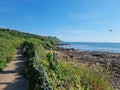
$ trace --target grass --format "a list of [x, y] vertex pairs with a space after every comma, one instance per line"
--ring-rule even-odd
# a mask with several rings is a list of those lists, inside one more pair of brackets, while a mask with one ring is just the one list
[[[98, 66], [88, 66], [88, 65], [83, 63], [79, 63], [75, 60], [64, 60], [64, 58], [62, 58], [62, 54], [61, 53], [59, 58], [58, 56], [58, 59], [57, 64], [54, 59], [53, 54], [54, 51], [48, 50], [46, 51], [37, 40], [36, 43], [34, 43], [37, 49], [38, 54], [40, 58], [39, 59], [40, 64], [43, 65], [44, 68], [47, 73], [48, 79], [53, 89], [54, 90], [111, 90], [111, 89], [108, 82], [106, 78], [107, 78], [107, 74], [104, 74], [103, 73], [104, 69], [102, 67]], [[40, 84], [42, 83], [40, 79], [42, 77], [37, 73], [39, 72], [34, 72], [34, 65], [33, 67], [33, 71], [31, 68], [31, 66], [29, 67], [31, 70], [27, 70], [31, 72], [27, 73], [27, 76], [30, 76], [31, 82], [30, 86], [32, 86], [32, 88], [38, 88], [36, 89], [31, 89], [34, 90], [41, 90], [40, 87], [41, 86]], [[29, 44], [34, 44], [29, 41], [28, 45], [26, 45], [26, 49], [23, 49], [24, 50], [28, 53], [27, 55], [31, 57], [29, 59], [30, 63], [31, 62], [31, 58], [34, 58], [32, 57], [31, 56], [32, 55], [31, 50], [33, 50], [34, 52], [34, 48]], [[32, 59], [32, 63], [33, 61], [35, 59]], [[29, 46], [30, 46], [29, 49], [28, 47]], [[28, 48], [28, 50], [26, 50], [27, 48]], [[32, 64], [33, 63], [29, 64], [32, 65]], [[30, 52], [27, 51], [29, 51], [30, 49]], [[106, 72], [107, 73], [107, 69]], [[29, 54], [31, 55], [28, 55]], [[31, 73], [33, 74], [30, 74]]]
[[[54, 90], [111, 90], [111, 89], [105, 75], [103, 75], [102, 70], [103, 72], [103, 68], [101, 67], [95, 66], [90, 68], [89, 66], [88, 68], [88, 65], [81, 63], [79, 63], [71, 61], [68, 62], [64, 60], [59, 60], [57, 64], [57, 65], [52, 61], [51, 62], [53, 63], [51, 64], [47, 64], [47, 68], [46, 70], [48, 74], [48, 77], [50, 82], [53, 87]], [[50, 60], [53, 60], [52, 57], [53, 59], [52, 53], [50, 57], [47, 58]], [[53, 64], [54, 68], [50, 68]], [[47, 62], [49, 63], [49, 61]], [[59, 73], [56, 73], [57, 72]]]

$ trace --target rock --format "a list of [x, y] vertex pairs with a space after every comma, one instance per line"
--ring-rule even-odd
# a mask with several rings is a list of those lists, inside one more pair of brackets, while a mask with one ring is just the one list
[[[98, 63], [97, 65], [104, 67], [109, 68], [110, 72], [111, 72], [110, 75], [110, 80], [109, 80], [112, 86], [116, 88], [115, 90], [120, 90], [120, 55], [119, 53], [115, 53], [101, 52], [95, 52], [85, 51], [81, 52], [75, 51], [75, 50], [71, 48], [72, 49], [62, 49], [63, 56], [64, 55], [68, 56], [72, 59], [74, 59], [80, 61], [78, 62], [86, 63], [90, 65]], [[112, 73], [113, 71], [114, 73], [114, 74]], [[107, 65], [109, 66], [106, 66]]]

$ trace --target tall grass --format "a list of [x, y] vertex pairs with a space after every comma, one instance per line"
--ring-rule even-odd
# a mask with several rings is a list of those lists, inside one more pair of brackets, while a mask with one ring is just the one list
[[[98, 67], [96, 67], [92, 68], [92, 69], [88, 67], [84, 64], [79, 64], [75, 62], [67, 62], [63, 60], [59, 60], [57, 65], [54, 62], [52, 58], [53, 58], [52, 53], [51, 56], [49, 52], [49, 58], [47, 55], [48, 59], [48, 60], [52, 60], [50, 62], [53, 63], [48, 65], [48, 73], [49, 79], [51, 83], [52, 87], [53, 85], [54, 90], [111, 90], [108, 82], [103, 75], [102, 72], [99, 72]], [[53, 68], [49, 68], [51, 67], [53, 66]], [[55, 72], [57, 71], [58, 73]], [[49, 63], [49, 61], [47, 62]], [[57, 70], [56, 68], [57, 67]]]
[[[40, 64], [42, 64], [44, 68], [47, 73], [48, 79], [53, 89], [54, 90], [111, 90], [108, 82], [105, 74], [104, 76], [102, 72], [104, 71], [102, 67], [94, 66], [89, 67], [85, 64], [76, 62], [76, 61], [71, 60], [67, 61], [64, 60], [64, 58], [58, 59], [57, 64], [54, 59], [53, 54], [50, 50], [50, 52], [45, 50], [42, 46], [40, 42], [36, 40], [32, 40], [28, 41], [31, 43], [31, 41], [33, 42], [34, 41], [35, 48], [37, 48], [39, 57], [40, 57], [40, 61], [39, 59]], [[40, 87], [41, 86], [37, 83], [35, 83], [32, 81], [33, 80], [38, 81], [40, 77], [37, 73], [38, 72], [34, 73], [34, 69], [33, 71], [30, 70], [30, 73], [33, 73], [31, 74], [29, 75], [29, 73], [27, 73], [27, 76], [29, 76], [31, 75], [31, 79], [32, 77], [31, 83], [32, 83], [31, 86], [33, 88], [38, 87], [37, 90], [41, 90]], [[31, 44], [30, 46], [30, 48], [27, 48], [29, 45], [30, 44], [26, 45], [26, 49], [22, 49], [28, 52], [31, 47], [32, 48], [33, 48]], [[30, 54], [31, 57], [32, 55], [31, 51], [26, 55]], [[33, 78], [33, 76], [34, 76], [36, 77]], [[31, 69], [32, 68], [28, 68], [30, 69]], [[33, 87], [32, 85], [33, 83]], [[35, 90], [34, 88], [33, 90]], [[30, 60], [31, 62], [31, 59]], [[39, 76], [36, 76], [37, 75]]]

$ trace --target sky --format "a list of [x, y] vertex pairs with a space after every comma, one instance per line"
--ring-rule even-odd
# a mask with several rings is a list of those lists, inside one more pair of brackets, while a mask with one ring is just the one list
[[[21, 31], [40, 35], [51, 36], [55, 36], [64, 41], [79, 42], [120, 42], [120, 0], [0, 0], [0, 27], [3, 28], [8, 28]], [[112, 32], [108, 30], [112, 28]]]

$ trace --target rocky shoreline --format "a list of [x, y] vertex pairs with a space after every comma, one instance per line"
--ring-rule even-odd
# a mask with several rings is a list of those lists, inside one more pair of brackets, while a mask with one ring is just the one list
[[68, 57], [72, 59], [73, 60], [77, 60], [78, 62], [87, 63], [90, 65], [99, 65], [103, 67], [108, 68], [109, 72], [110, 70], [109, 78], [110, 79], [108, 79], [110, 83], [112, 86], [113, 88], [114, 86], [115, 90], [120, 90], [120, 53], [115, 53], [103, 52], [91, 51], [93, 52], [89, 51], [82, 51], [80, 52], [79, 50], [79, 52], [73, 49], [74, 48], [67, 49], [63, 48], [59, 48], [59, 51], [63, 53], [65, 59], [67, 60]]

